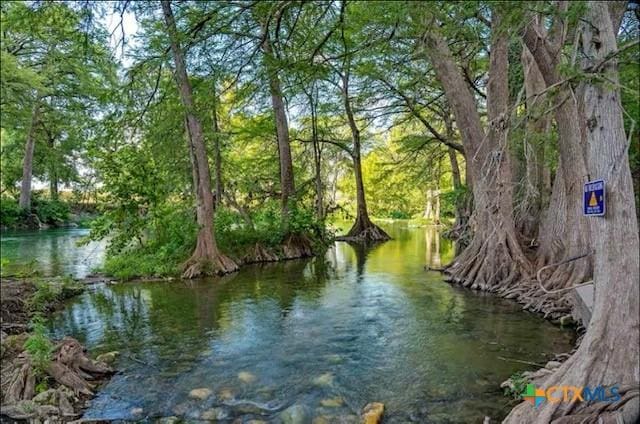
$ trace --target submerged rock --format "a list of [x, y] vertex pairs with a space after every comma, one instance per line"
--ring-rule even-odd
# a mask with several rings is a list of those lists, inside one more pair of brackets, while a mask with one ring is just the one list
[[223, 420], [229, 418], [229, 412], [227, 409], [220, 407], [211, 408], [203, 412], [200, 416], [201, 419], [206, 420]]
[[328, 372], [317, 377], [313, 380], [313, 384], [319, 386], [328, 386], [333, 384], [333, 381], [334, 377], [332, 373]]
[[306, 406], [298, 404], [294, 404], [282, 412], [281, 411], [280, 417], [283, 423], [284, 424], [307, 424], [311, 423], [311, 415], [309, 410]]
[[344, 361], [344, 358], [341, 356], [337, 354], [329, 354], [331, 355], [326, 355], [325, 358], [329, 363], [336, 364], [340, 363]]
[[131, 415], [135, 416], [139, 416], [142, 415], [143, 411], [143, 409], [139, 407], [135, 407], [130, 410]]
[[342, 398], [338, 396], [338, 397], [323, 399], [319, 402], [323, 407], [336, 408], [341, 406], [345, 403], [344, 402], [343, 398]]
[[312, 424], [329, 424], [332, 422], [331, 419], [333, 417], [322, 415], [316, 417], [312, 420]]
[[250, 384], [256, 381], [256, 379], [257, 379], [255, 375], [249, 372], [245, 371], [242, 371], [238, 373], [238, 379], [245, 383]]
[[235, 396], [232, 390], [228, 388], [222, 388], [218, 394], [218, 395], [220, 399], [228, 401], [228, 400], [232, 400], [236, 397]]
[[212, 393], [210, 389], [206, 388], [198, 388], [191, 390], [189, 393], [189, 397], [196, 399], [203, 400], [204, 400], [209, 397]]
[[379, 402], [373, 402], [368, 404], [364, 407], [362, 416], [363, 420], [363, 424], [377, 424], [381, 422], [381, 419], [384, 412], [384, 404]]
[[107, 352], [99, 355], [96, 357], [96, 361], [104, 363], [108, 365], [112, 365], [120, 354], [118, 351], [110, 351], [112, 352]]

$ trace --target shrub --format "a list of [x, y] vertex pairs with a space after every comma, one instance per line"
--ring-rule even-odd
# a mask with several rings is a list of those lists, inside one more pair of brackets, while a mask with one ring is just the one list
[[0, 200], [0, 225], [8, 227], [12, 227], [16, 225], [24, 216], [23, 212], [19, 206], [17, 201], [13, 199], [6, 197], [2, 197]]
[[55, 200], [50, 201], [35, 198], [32, 207], [34, 212], [42, 223], [53, 224], [58, 224], [67, 221], [69, 218], [70, 212], [70, 208], [67, 203]]
[[44, 376], [52, 355], [54, 347], [46, 334], [46, 330], [42, 316], [38, 314], [31, 320], [32, 329], [32, 333], [26, 341], [24, 345], [25, 350], [29, 353], [37, 376]]

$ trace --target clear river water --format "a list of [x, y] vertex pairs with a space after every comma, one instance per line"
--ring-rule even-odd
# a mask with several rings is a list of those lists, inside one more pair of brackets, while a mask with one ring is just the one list
[[[571, 350], [574, 334], [523, 310], [513, 302], [448, 285], [437, 272], [424, 271], [424, 264], [439, 266], [453, 258], [452, 243], [440, 239], [436, 227], [411, 227], [400, 223], [383, 225], [394, 238], [391, 242], [367, 248], [337, 242], [323, 257], [244, 267], [240, 272], [225, 277], [187, 281], [94, 285], [51, 319], [50, 330], [53, 336], [71, 335], [84, 343], [93, 355], [118, 350], [117, 374], [98, 392], [84, 418], [122, 420], [145, 419], [174, 416], [191, 421], [216, 418], [226, 422], [282, 422], [283, 410], [295, 405], [299, 422], [355, 422], [364, 404], [375, 401], [385, 403], [385, 423], [451, 423], [482, 422], [483, 417], [503, 418], [514, 402], [503, 396], [499, 384], [515, 372], [535, 368], [525, 363], [544, 363], [556, 353]], [[79, 229], [55, 233], [42, 232], [42, 237], [16, 234], [2, 239], [2, 255], [15, 258], [14, 249], [26, 258], [36, 257], [47, 269], [82, 276], [89, 268], [79, 259], [89, 251], [76, 248], [68, 240]], [[101, 262], [101, 252], [90, 261]]]

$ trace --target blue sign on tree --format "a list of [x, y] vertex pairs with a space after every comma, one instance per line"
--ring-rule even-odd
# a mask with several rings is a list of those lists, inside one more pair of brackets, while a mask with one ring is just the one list
[[594, 180], [584, 184], [583, 210], [585, 216], [605, 216], [605, 184], [604, 180]]

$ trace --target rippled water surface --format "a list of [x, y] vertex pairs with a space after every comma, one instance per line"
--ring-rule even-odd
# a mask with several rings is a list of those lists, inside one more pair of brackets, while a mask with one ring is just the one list
[[[279, 422], [283, 410], [296, 404], [310, 418], [323, 416], [329, 422], [352, 422], [365, 404], [376, 400], [386, 405], [385, 422], [481, 422], [485, 415], [501, 419], [509, 408], [499, 388], [500, 381], [528, 367], [517, 361], [544, 363], [552, 354], [570, 350], [573, 335], [506, 301], [450, 286], [443, 282], [439, 273], [423, 271], [425, 263], [438, 264], [452, 258], [451, 244], [440, 242], [435, 229], [389, 225], [394, 240], [368, 249], [339, 243], [320, 258], [248, 267], [226, 278], [186, 282], [126, 284], [98, 286], [74, 300], [50, 325], [55, 336], [69, 334], [83, 341], [93, 354], [116, 350], [121, 353], [115, 366], [120, 370], [92, 402], [86, 418], [137, 419], [170, 416], [193, 419], [217, 417], [246, 423], [252, 419]], [[191, 390], [201, 389], [202, 400], [188, 396]]]

